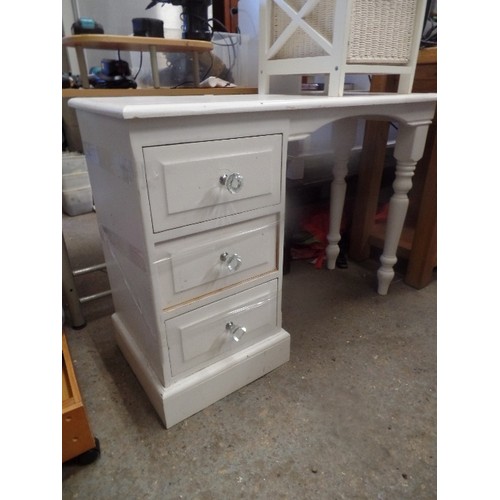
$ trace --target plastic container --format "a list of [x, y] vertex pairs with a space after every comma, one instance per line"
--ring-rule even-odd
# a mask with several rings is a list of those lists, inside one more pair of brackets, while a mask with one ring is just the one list
[[90, 188], [90, 182], [88, 172], [85, 171], [81, 172], [77, 172], [69, 174], [62, 174], [62, 186], [63, 192], [69, 190], [86, 188]]
[[64, 175], [84, 172], [88, 172], [85, 156], [81, 154], [77, 153], [65, 153], [62, 157], [62, 174]]
[[93, 208], [93, 200], [91, 188], [89, 186], [83, 188], [66, 190], [62, 192], [62, 206], [63, 212], [70, 216], [74, 216], [92, 212]]
[[68, 215], [74, 216], [92, 212], [93, 208], [93, 198], [85, 156], [79, 153], [64, 153], [62, 157], [62, 211]]

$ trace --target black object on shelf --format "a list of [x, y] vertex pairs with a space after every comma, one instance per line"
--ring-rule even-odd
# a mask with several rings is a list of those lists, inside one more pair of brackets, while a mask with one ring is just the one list
[[119, 60], [109, 59], [103, 59], [101, 62], [101, 68], [95, 73], [89, 75], [89, 83], [95, 88], [136, 88], [137, 84], [131, 76], [130, 68], [127, 62], [120, 59]]
[[164, 38], [164, 24], [162, 20], [151, 18], [132, 18], [133, 32], [134, 36], [155, 37]]
[[94, 19], [90, 18], [79, 18], [72, 26], [72, 32], [74, 35], [85, 34], [104, 34], [104, 30], [101, 24], [97, 23]]

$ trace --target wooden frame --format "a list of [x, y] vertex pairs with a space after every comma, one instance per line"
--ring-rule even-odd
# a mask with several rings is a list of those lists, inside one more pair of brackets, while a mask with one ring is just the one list
[[77, 381], [70, 354], [66, 337], [63, 331], [62, 336], [62, 462], [65, 462], [78, 456], [88, 451], [96, 448], [96, 441], [92, 433]]

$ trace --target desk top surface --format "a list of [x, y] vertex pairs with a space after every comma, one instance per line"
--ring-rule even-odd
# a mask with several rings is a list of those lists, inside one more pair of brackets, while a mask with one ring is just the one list
[[379, 106], [434, 105], [437, 99], [437, 95], [432, 93], [414, 94], [351, 94], [340, 97], [285, 95], [213, 95], [191, 96], [163, 96], [74, 98], [69, 101], [69, 105], [74, 108], [122, 119], [138, 119], [168, 117], [211, 115], [233, 113], [314, 110], [321, 109], [349, 108]]

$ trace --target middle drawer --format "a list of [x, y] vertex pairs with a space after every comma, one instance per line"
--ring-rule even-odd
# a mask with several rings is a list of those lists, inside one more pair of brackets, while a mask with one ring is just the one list
[[278, 251], [279, 213], [231, 225], [158, 244], [156, 248], [157, 259], [155, 263], [161, 307], [167, 309], [221, 289], [278, 269]]

